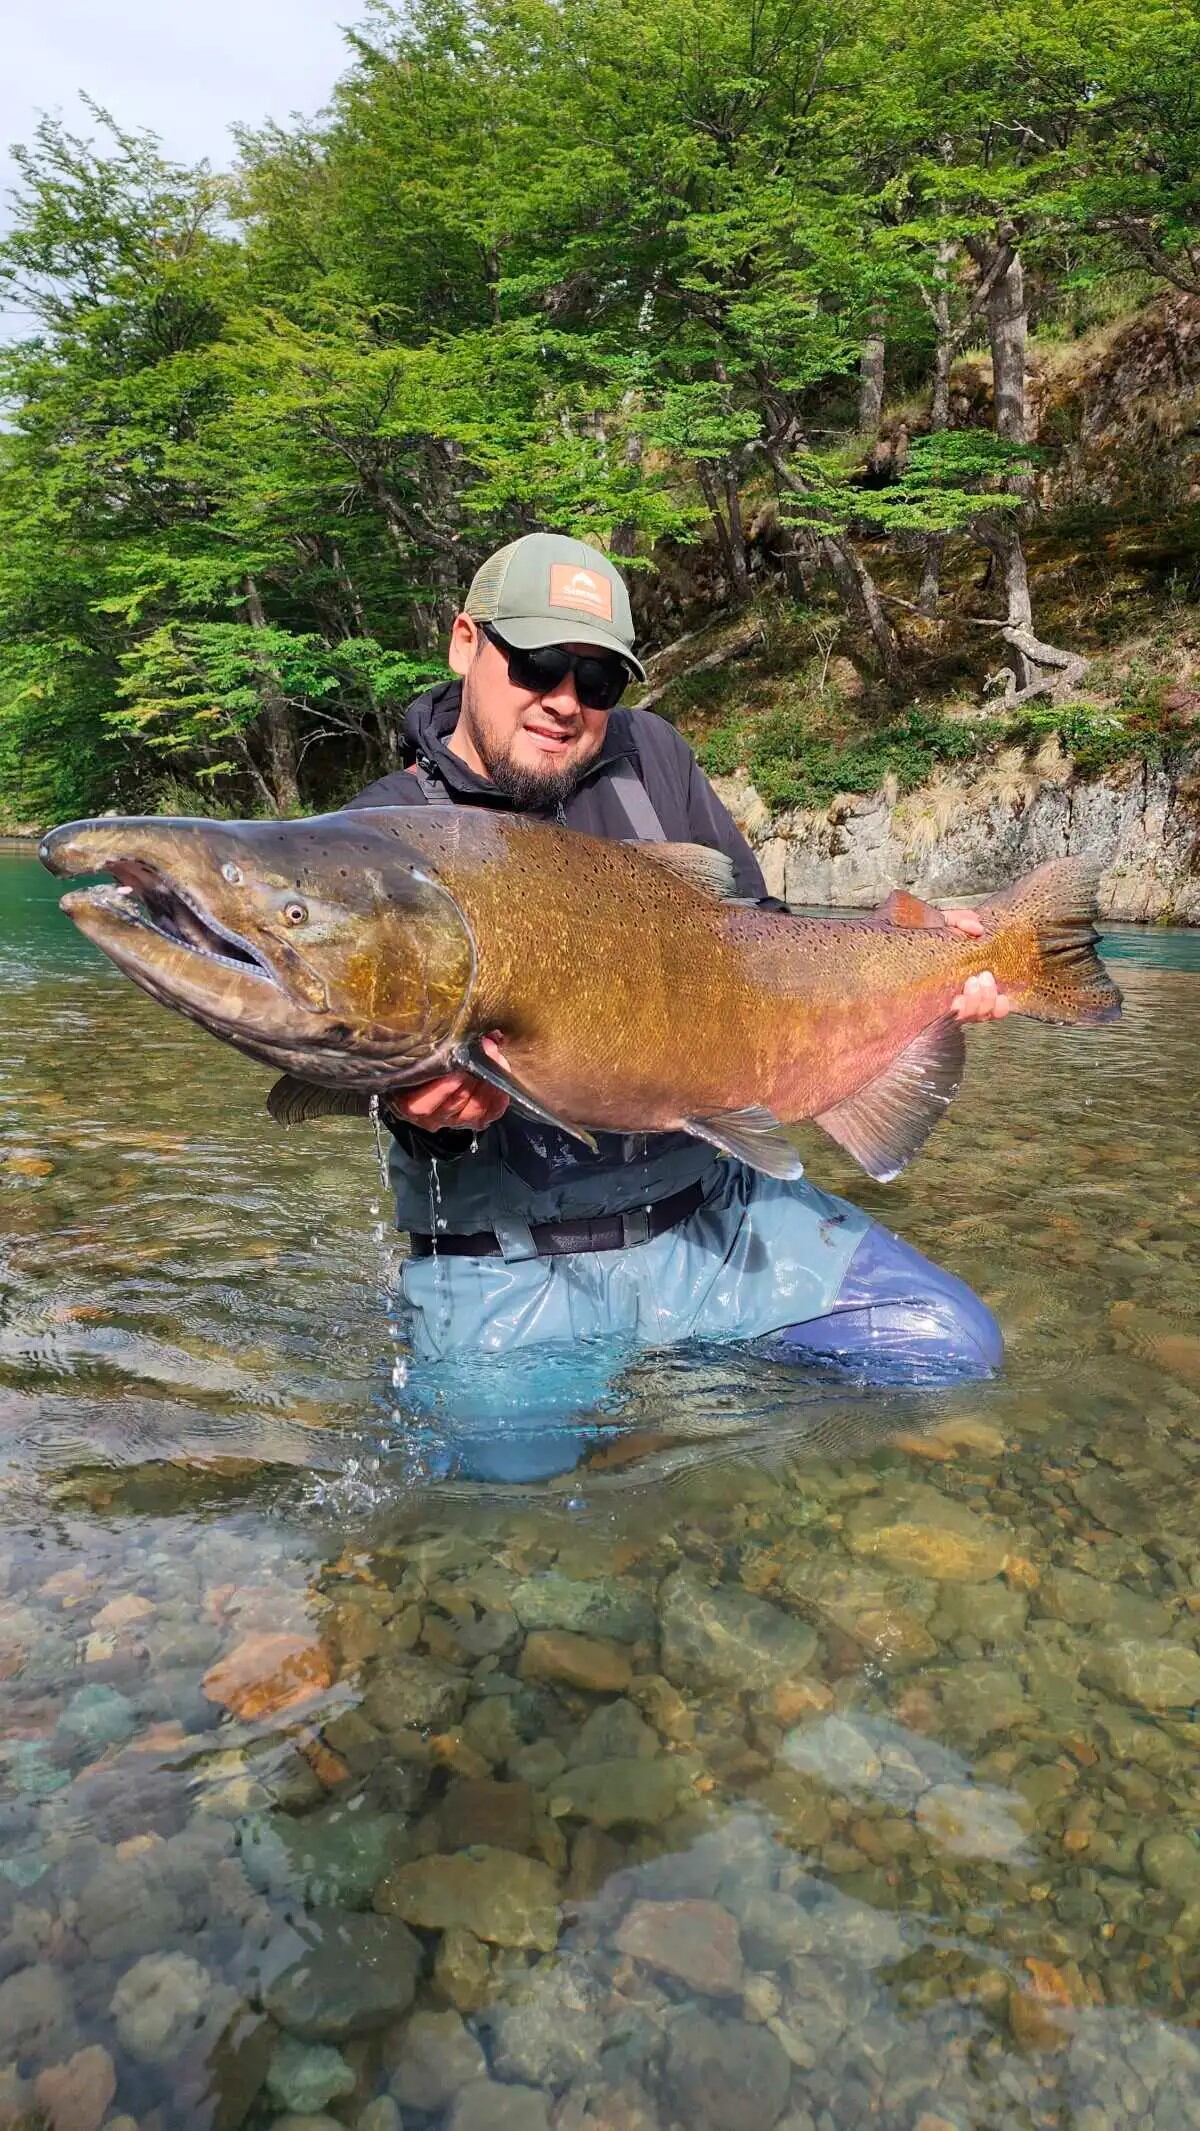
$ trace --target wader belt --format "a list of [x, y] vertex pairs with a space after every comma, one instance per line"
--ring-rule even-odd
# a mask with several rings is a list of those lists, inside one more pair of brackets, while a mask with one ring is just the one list
[[[637, 1208], [623, 1214], [571, 1221], [532, 1224], [529, 1230], [537, 1257], [623, 1249], [650, 1240], [681, 1223], [700, 1208], [710, 1187], [706, 1180], [701, 1180], [647, 1208]], [[506, 1256], [494, 1231], [487, 1230], [472, 1234], [427, 1235], [415, 1231], [410, 1237], [411, 1255], [420, 1258], [436, 1255], [482, 1257]]]

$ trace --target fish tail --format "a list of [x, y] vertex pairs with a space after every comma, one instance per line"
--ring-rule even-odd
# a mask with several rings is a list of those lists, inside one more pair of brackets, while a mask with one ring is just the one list
[[1096, 1025], [1116, 1021], [1121, 1015], [1121, 995], [1096, 951], [1097, 934], [1094, 924], [1101, 867], [1091, 860], [1070, 858], [1047, 862], [1010, 887], [977, 906], [991, 951], [991, 967], [1017, 1012], [1039, 1020], [1080, 1025]]

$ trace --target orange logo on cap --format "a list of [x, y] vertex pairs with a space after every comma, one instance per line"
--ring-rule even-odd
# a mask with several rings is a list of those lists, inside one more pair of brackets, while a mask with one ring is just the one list
[[551, 566], [549, 600], [551, 606], [586, 610], [604, 621], [612, 621], [612, 586], [610, 580], [579, 566], [557, 563]]

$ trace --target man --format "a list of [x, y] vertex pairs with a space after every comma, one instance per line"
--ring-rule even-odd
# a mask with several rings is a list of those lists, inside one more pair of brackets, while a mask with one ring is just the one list
[[[598, 1152], [511, 1109], [502, 1091], [459, 1071], [388, 1097], [398, 1224], [413, 1240], [402, 1278], [415, 1359], [487, 1364], [461, 1408], [497, 1421], [490, 1440], [460, 1458], [477, 1475], [530, 1479], [571, 1466], [580, 1450], [579, 1431], [563, 1430], [564, 1393], [580, 1407], [579, 1373], [599, 1342], [655, 1347], [686, 1339], [770, 1340], [773, 1355], [838, 1359], [890, 1381], [991, 1373], [1002, 1348], [994, 1318], [968, 1288], [850, 1205], [807, 1184], [766, 1179], [688, 1135], [598, 1135]], [[511, 808], [604, 838], [701, 842], [731, 858], [740, 896], [770, 904], [756, 860], [680, 735], [656, 715], [617, 707], [628, 682], [642, 679], [626, 585], [609, 559], [581, 542], [541, 532], [505, 546], [479, 569], [451, 633], [448, 660], [455, 678], [413, 703], [404, 726], [408, 768], [370, 785], [353, 806], [464, 805]], [[990, 976], [972, 978], [954, 1005], [962, 1021], [999, 1018], [1009, 1009]], [[509, 1415], [497, 1361], [517, 1362]], [[537, 1354], [556, 1380], [531, 1386], [526, 1364]], [[968, 933], [982, 929], [973, 912], [946, 915]]]

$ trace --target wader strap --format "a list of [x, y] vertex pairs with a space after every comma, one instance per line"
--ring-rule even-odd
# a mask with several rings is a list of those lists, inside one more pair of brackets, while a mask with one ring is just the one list
[[632, 833], [633, 840], [641, 842], [668, 841], [666, 834], [644, 784], [628, 757], [623, 757], [615, 764], [609, 779], [609, 786], [615, 795]]
[[406, 773], [412, 777], [422, 797], [422, 802], [427, 805], [443, 807], [454, 804], [444, 785], [418, 760], [409, 766]]

